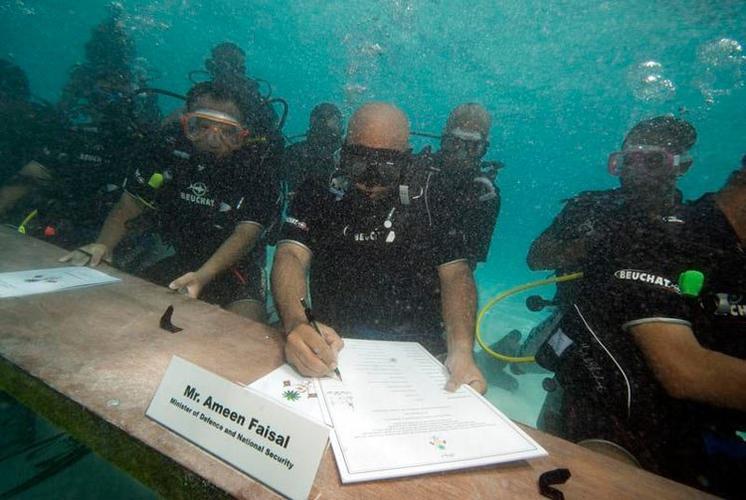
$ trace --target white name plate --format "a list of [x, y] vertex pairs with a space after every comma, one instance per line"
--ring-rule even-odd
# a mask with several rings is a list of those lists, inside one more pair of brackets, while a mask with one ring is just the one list
[[243, 387], [231, 382], [174, 355], [146, 413], [149, 417], [231, 465], [290, 498], [308, 498], [328, 438], [329, 428]]

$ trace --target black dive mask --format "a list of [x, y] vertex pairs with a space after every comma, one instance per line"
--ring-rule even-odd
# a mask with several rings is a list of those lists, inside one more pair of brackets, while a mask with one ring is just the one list
[[354, 181], [364, 183], [368, 185], [391, 186], [398, 184], [405, 170], [411, 162], [411, 150], [402, 151], [387, 149], [371, 148], [360, 145], [351, 145], [347, 144], [342, 146], [340, 161], [340, 170]]
[[477, 140], [471, 140], [465, 139], [453, 134], [444, 134], [441, 139], [441, 148], [443, 152], [450, 156], [461, 156], [465, 159], [470, 159], [479, 160], [485, 155], [489, 146], [489, 142], [481, 139]]

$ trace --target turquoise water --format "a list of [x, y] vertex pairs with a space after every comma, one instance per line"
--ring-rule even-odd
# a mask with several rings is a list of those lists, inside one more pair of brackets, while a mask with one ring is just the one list
[[[288, 136], [304, 133], [311, 108], [320, 101], [338, 102], [346, 116], [360, 103], [372, 99], [394, 102], [409, 114], [414, 130], [439, 133], [450, 109], [464, 101], [480, 101], [494, 116], [489, 158], [502, 160], [507, 166], [498, 177], [504, 203], [487, 262], [476, 270], [480, 303], [506, 288], [545, 276], [528, 270], [524, 261], [529, 244], [561, 208], [561, 200], [581, 190], [605, 189], [616, 185], [604, 168], [608, 153], [618, 148], [625, 132], [640, 119], [670, 112], [692, 121], [699, 133], [691, 172], [679, 183], [687, 199], [718, 188], [746, 151], [746, 52], [746, 2], [730, 0], [630, 1], [540, 1], [353, 0], [321, 2], [317, 0], [170, 0], [123, 2], [126, 25], [135, 39], [142, 66], [153, 75], [150, 85], [184, 93], [189, 86], [187, 71], [201, 68], [211, 46], [228, 39], [246, 49], [250, 75], [271, 81], [275, 95], [287, 98], [291, 108], [285, 132]], [[6, 0], [0, 4], [0, 55], [17, 63], [28, 73], [34, 94], [54, 102], [73, 64], [80, 61], [91, 27], [105, 17], [107, 2]], [[487, 396], [512, 417], [533, 425], [543, 396], [540, 374], [521, 376], [518, 390], [511, 393], [493, 385]], [[525, 333], [544, 316], [526, 311], [522, 296], [502, 303], [488, 316], [485, 338], [490, 344], [515, 327]], [[161, 105], [167, 111], [179, 103], [162, 97]], [[416, 147], [428, 143], [417, 138]]]

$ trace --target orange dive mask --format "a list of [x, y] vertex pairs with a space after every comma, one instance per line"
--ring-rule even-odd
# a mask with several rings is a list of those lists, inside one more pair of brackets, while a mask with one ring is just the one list
[[208, 109], [200, 109], [193, 112], [187, 113], [181, 116], [181, 122], [184, 134], [188, 139], [194, 141], [203, 137], [208, 134], [216, 134], [227, 144], [234, 147], [240, 146], [245, 138], [249, 135], [249, 131], [241, 126], [241, 124], [233, 117], [225, 113]]

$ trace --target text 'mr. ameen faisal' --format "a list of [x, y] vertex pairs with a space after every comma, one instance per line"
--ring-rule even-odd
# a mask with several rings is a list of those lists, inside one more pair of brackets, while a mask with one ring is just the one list
[[[287, 449], [291, 436], [272, 429], [269, 425], [261, 423], [257, 418], [251, 417], [246, 425], [247, 417], [223, 405], [217, 401], [209, 394], [202, 404], [203, 408], [207, 408], [212, 412], [233, 422], [241, 426], [245, 426], [250, 430], [254, 431], [258, 435], [272, 442], [277, 445]], [[193, 401], [200, 403], [200, 394], [195, 387], [187, 385], [183, 395]], [[206, 415], [202, 414], [200, 418], [210, 424], [223, 431], [223, 425], [211, 419]]]

